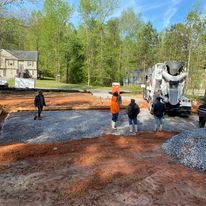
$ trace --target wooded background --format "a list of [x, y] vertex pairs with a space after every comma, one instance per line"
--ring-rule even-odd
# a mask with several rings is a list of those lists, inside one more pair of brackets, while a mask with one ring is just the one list
[[[123, 11], [119, 17], [115, 18], [111, 18], [112, 14], [119, 4], [118, 0], [80, 0], [80, 4], [78, 10], [81, 20], [79, 25], [75, 26], [71, 23], [71, 19], [74, 9], [66, 0], [44, 0], [44, 5], [42, 11], [31, 11], [28, 17], [22, 18], [21, 4], [26, 2], [22, 0], [1, 0], [0, 5], [0, 49], [33, 50], [37, 50], [39, 54], [38, 67], [46, 76], [55, 77], [59, 74], [62, 82], [73, 83], [83, 83], [95, 85], [111, 85], [111, 82], [116, 81], [122, 82], [128, 71], [136, 69], [140, 69], [144, 72], [148, 68], [157, 63], [169, 60], [179, 60], [185, 62], [189, 73], [187, 88], [194, 89], [206, 88], [206, 14], [201, 9], [200, 5], [196, 3], [183, 22], [175, 24], [160, 32], [156, 31], [151, 22], [144, 22], [141, 17], [141, 14], [136, 14], [132, 8]], [[16, 9], [15, 15], [11, 14], [12, 7]]]

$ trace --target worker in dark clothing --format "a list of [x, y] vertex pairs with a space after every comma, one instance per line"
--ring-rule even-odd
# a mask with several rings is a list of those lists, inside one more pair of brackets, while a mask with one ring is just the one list
[[200, 105], [198, 109], [199, 123], [199, 128], [201, 128], [205, 127], [206, 119], [206, 101], [201, 105]]
[[138, 105], [136, 104], [134, 99], [131, 99], [131, 103], [128, 105], [127, 110], [128, 117], [129, 123], [130, 132], [133, 132], [133, 125], [134, 127], [134, 132], [136, 133], [138, 130], [137, 120], [137, 116], [140, 112], [140, 109]]
[[153, 106], [153, 112], [155, 119], [155, 127], [154, 131], [162, 131], [163, 125], [164, 116], [165, 110], [165, 105], [161, 102], [161, 98], [159, 97], [156, 98], [156, 102]]
[[45, 99], [42, 91], [40, 91], [39, 90], [38, 95], [35, 96], [34, 103], [35, 107], [37, 107], [37, 112], [38, 116], [36, 115], [35, 115], [34, 119], [35, 121], [38, 117], [38, 120], [41, 120], [42, 119], [41, 114], [43, 110], [43, 106], [46, 106]]

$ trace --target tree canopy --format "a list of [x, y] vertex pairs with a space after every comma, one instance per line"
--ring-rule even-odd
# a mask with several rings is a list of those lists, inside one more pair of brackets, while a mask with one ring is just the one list
[[128, 71], [138, 69], [144, 72], [148, 68], [157, 63], [169, 60], [177, 60], [184, 61], [187, 66], [189, 74], [189, 87], [194, 88], [206, 87], [205, 79], [206, 75], [206, 16], [196, 4], [190, 12], [189, 12], [184, 22], [174, 24], [160, 32], [157, 32], [151, 22], [144, 22], [140, 14], [136, 14], [132, 8], [125, 9], [119, 17], [113, 17], [114, 11], [119, 5], [119, 0], [80, 0], [78, 14], [81, 20], [78, 26], [74, 26], [70, 21], [74, 11], [74, 7], [69, 4], [67, 0], [44, 0], [44, 5], [41, 11], [32, 11], [29, 19], [25, 20], [8, 16], [6, 12], [8, 5], [25, 3], [26, 1], [20, 0], [2, 0], [0, 4], [0, 48], [8, 49], [29, 50], [38, 50], [39, 56], [38, 69], [42, 71], [45, 75], [53, 77], [60, 76], [61, 81], [69, 83], [84, 83], [96, 85], [110, 85], [114, 81], [122, 82]]

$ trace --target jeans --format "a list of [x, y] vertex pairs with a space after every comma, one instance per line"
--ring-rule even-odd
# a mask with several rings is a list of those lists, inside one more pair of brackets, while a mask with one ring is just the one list
[[129, 125], [135, 124], [136, 126], [137, 124], [137, 118], [133, 118], [133, 119], [128, 117]]
[[38, 116], [39, 118], [43, 109], [43, 105], [39, 105], [37, 106], [38, 110]]
[[118, 119], [118, 113], [113, 113], [112, 116], [112, 121], [116, 122]]
[[204, 117], [199, 117], [199, 128], [204, 128], [206, 122], [206, 118]]
[[164, 121], [164, 117], [158, 117], [154, 116], [155, 118], [155, 123], [157, 127], [160, 127], [160, 125], [163, 125]]

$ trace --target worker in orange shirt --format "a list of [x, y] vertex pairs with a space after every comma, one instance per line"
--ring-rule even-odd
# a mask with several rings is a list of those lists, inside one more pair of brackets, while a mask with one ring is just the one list
[[117, 129], [116, 126], [116, 122], [117, 122], [120, 109], [120, 107], [118, 101], [118, 92], [114, 92], [111, 100], [111, 105], [112, 121], [112, 129], [116, 130]]

